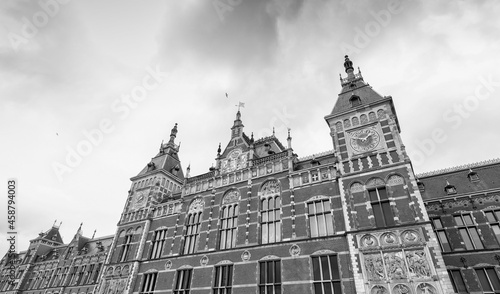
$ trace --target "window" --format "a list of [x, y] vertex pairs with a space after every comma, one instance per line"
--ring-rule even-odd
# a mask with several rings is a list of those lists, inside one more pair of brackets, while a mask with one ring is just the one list
[[73, 248], [74, 247], [69, 247], [64, 258], [64, 259], [68, 259], [70, 256], [72, 252]]
[[460, 270], [456, 269], [458, 270], [450, 270], [448, 271], [454, 290], [455, 293], [469, 293], [465, 284]]
[[215, 277], [213, 289], [213, 294], [231, 294], [232, 292], [232, 281], [233, 265], [224, 265], [220, 266], [216, 266], [215, 269]]
[[201, 222], [201, 218], [202, 212], [196, 212], [188, 214], [187, 219], [186, 225], [184, 245], [183, 254], [190, 254], [195, 252], [195, 248], [199, 235], [200, 228]]
[[87, 266], [83, 265], [84, 266], [81, 266], [79, 271], [77, 275], [77, 280], [75, 284], [82, 285], [84, 280], [83, 278], [85, 270]]
[[479, 269], [475, 269], [476, 274], [479, 280], [483, 290], [483, 294], [500, 293], [500, 281], [496, 272], [494, 268], [483, 268]]
[[60, 273], [61, 269], [59, 268], [58, 268], [55, 273], [54, 277], [51, 283], [50, 282], [50, 287], [54, 287], [59, 284], [58, 283], [60, 278]]
[[145, 294], [152, 294], [155, 288], [156, 281], [157, 277], [157, 273], [147, 273], [149, 274], [145, 274], [144, 277], [142, 286], [141, 291], [140, 293]]
[[219, 237], [220, 235], [219, 249], [227, 249], [232, 248], [236, 245], [237, 229], [237, 224], [238, 212], [239, 208], [237, 204], [228, 205], [223, 207], [221, 211], [220, 224], [220, 230]]
[[469, 179], [469, 181], [474, 182], [475, 182], [479, 181], [479, 177], [478, 174], [470, 169], [468, 175], [467, 175]]
[[95, 264], [91, 264], [93, 265], [88, 265], [86, 269], [87, 269], [86, 274], [85, 273], [86, 278], [84, 280], [83, 284], [87, 284], [92, 283], [92, 273], [95, 267]]
[[387, 192], [385, 187], [381, 187], [377, 188], [368, 190], [374, 217], [375, 221], [377, 227], [384, 227], [391, 226], [395, 225], [395, 223], [392, 211], [389, 200], [387, 196]]
[[164, 230], [158, 230], [154, 232], [154, 238], [152, 244], [152, 249], [150, 255], [150, 259], [154, 259], [162, 257], [161, 256], [162, 252], [166, 238], [167, 233], [167, 229], [162, 229]]
[[190, 292], [190, 287], [192, 275], [192, 269], [183, 269], [185, 270], [181, 270], [177, 271], [177, 276], [173, 293], [176, 294], [189, 294]]
[[361, 105], [361, 100], [359, 96], [353, 95], [349, 100], [351, 104], [351, 107], [356, 107]]
[[66, 285], [65, 282], [69, 269], [69, 267], [65, 267], [63, 270], [63, 273], [59, 282], [59, 286], [64, 286]]
[[500, 210], [495, 210], [491, 211], [486, 211], [485, 214], [486, 217], [492, 229], [492, 230], [496, 237], [499, 244], [500, 244]]
[[260, 272], [259, 283], [258, 288], [259, 286], [259, 294], [281, 294], [281, 275], [280, 260], [272, 260], [270, 261], [264, 261], [259, 263]]
[[338, 294], [342, 293], [341, 286], [340, 276], [337, 255], [330, 255], [326, 256], [318, 256], [312, 257], [313, 272], [314, 282], [313, 282], [315, 294], [324, 294], [331, 293]]
[[281, 202], [279, 195], [278, 196], [262, 199], [261, 204], [262, 209], [261, 212], [261, 225], [262, 243], [264, 244], [277, 242], [281, 241], [281, 226], [280, 222], [281, 218], [280, 212]]
[[132, 240], [132, 231], [130, 231], [125, 237], [124, 243], [123, 243], [122, 247], [119, 261], [122, 262], [126, 261], [129, 253]]
[[315, 237], [322, 236], [331, 235], [334, 233], [333, 228], [333, 224], [332, 215], [330, 207], [330, 203], [329, 199], [322, 199], [314, 201], [308, 203], [308, 214], [310, 230], [311, 237]]
[[456, 194], [457, 192], [456, 187], [452, 185], [447, 181], [446, 180], [447, 185], [445, 187], [445, 191], [447, 195]]
[[480, 238], [478, 232], [471, 215], [469, 214], [465, 214], [459, 215], [454, 216], [455, 221], [458, 227], [458, 230], [463, 240], [467, 250], [484, 249], [484, 247]]
[[443, 252], [447, 252], [451, 251], [451, 249], [448, 238], [446, 234], [445, 229], [440, 218], [433, 218], [432, 220], [432, 224], [440, 244]]

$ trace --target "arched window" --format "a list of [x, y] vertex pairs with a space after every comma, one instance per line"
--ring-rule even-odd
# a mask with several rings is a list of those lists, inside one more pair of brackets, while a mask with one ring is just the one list
[[167, 234], [167, 230], [166, 228], [164, 229], [159, 229], [154, 232], [154, 234], [152, 244], [152, 249], [150, 255], [150, 259], [153, 259], [160, 258], [162, 253], [163, 248], [166, 240]]
[[376, 227], [382, 227], [391, 226], [395, 225], [394, 217], [388, 196], [384, 180], [377, 178], [369, 180], [366, 184], [372, 208], [373, 213], [375, 220]]
[[220, 214], [219, 245], [219, 249], [227, 249], [232, 248], [236, 245], [237, 231], [237, 221], [238, 217], [239, 209], [238, 203], [240, 199], [240, 195], [238, 191], [232, 190], [227, 192], [222, 201], [222, 206]]
[[183, 254], [190, 254], [196, 252], [196, 244], [199, 237], [202, 215], [204, 206], [204, 202], [202, 198], [196, 198], [191, 204], [189, 208], [188, 213], [186, 217], [185, 230], [183, 250]]
[[123, 243], [120, 255], [119, 262], [123, 262], [127, 260], [128, 258], [129, 253], [132, 241], [133, 234], [133, 230], [131, 229], [129, 229], [126, 234], [125, 237], [125, 239]]
[[281, 241], [281, 206], [280, 189], [278, 181], [273, 180], [265, 183], [262, 188], [260, 193], [261, 201], [261, 239], [263, 244], [277, 242]]

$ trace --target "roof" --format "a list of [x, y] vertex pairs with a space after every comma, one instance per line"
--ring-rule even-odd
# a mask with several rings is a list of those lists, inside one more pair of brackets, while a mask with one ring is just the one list
[[[424, 200], [429, 200], [457, 195], [470, 194], [476, 194], [487, 190], [500, 189], [500, 159], [494, 159], [486, 161], [454, 167], [433, 172], [417, 175], [418, 181], [424, 184], [424, 191], [421, 193]], [[455, 187], [457, 193], [449, 195], [446, 193], [445, 188], [448, 184]], [[471, 180], [468, 175], [471, 171], [477, 174], [479, 180]]]

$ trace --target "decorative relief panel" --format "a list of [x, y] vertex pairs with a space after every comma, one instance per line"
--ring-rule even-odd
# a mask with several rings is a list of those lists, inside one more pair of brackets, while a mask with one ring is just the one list
[[364, 191], [364, 186], [360, 183], [353, 183], [351, 186], [350, 191], [351, 189], [351, 193], [361, 192]]
[[371, 290], [370, 293], [371, 294], [389, 294], [389, 293], [386, 287], [379, 285], [374, 286]]
[[290, 255], [296, 257], [294, 256], [299, 256], [301, 252], [301, 248], [296, 244], [294, 244], [290, 247], [289, 251]]
[[407, 286], [403, 284], [399, 284], [395, 286], [394, 286], [393, 290], [393, 294], [410, 294], [412, 293], [410, 287]]
[[416, 250], [412, 251], [406, 251], [406, 257], [408, 264], [411, 279], [412, 278], [431, 278], [431, 272], [425, 252], [422, 250]]
[[436, 294], [438, 293], [434, 287], [428, 283], [421, 283], [417, 288], [417, 294]]
[[271, 181], [267, 181], [262, 187], [260, 193], [261, 197], [265, 197], [274, 195], [279, 194], [281, 190], [280, 189], [279, 182], [276, 180], [269, 180]]
[[406, 230], [408, 231], [404, 231], [401, 235], [401, 237], [403, 241], [403, 243], [412, 244], [417, 243], [421, 243], [421, 239], [419, 234], [417, 231], [413, 230]]
[[387, 183], [390, 187], [391, 186], [401, 185], [404, 184], [404, 180], [401, 176], [397, 175], [392, 175], [388, 178]]
[[403, 252], [399, 251], [400, 252], [395, 252], [385, 253], [384, 256], [385, 263], [386, 267], [386, 269], [389, 279], [394, 280], [408, 279], [407, 278], [406, 266], [405, 264], [403, 256]]
[[374, 254], [364, 255], [364, 263], [367, 276], [368, 281], [380, 281], [385, 280], [386, 277], [384, 269], [384, 266], [381, 254], [377, 253], [378, 254]]
[[222, 203], [223, 205], [232, 203], [237, 202], [239, 202], [240, 198], [240, 193], [236, 190], [231, 190], [227, 192], [223, 199]]
[[369, 187], [384, 186], [385, 184], [385, 183], [382, 179], [378, 178], [373, 178], [369, 180], [366, 184], [367, 187]]
[[194, 200], [193, 201], [190, 206], [188, 212], [191, 213], [201, 211], [203, 211], [204, 207], [204, 201], [202, 198], [198, 198]]
[[395, 234], [390, 232], [388, 233], [384, 233], [381, 237], [381, 243], [382, 245], [391, 246], [398, 245], [399, 243], [397, 238]]
[[362, 248], [363, 247], [375, 247], [379, 245], [377, 239], [372, 235], [366, 235], [362, 237], [360, 243]]

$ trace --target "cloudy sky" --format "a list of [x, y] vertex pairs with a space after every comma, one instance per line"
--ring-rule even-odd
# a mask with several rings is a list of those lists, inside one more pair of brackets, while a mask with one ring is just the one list
[[[177, 141], [182, 141], [180, 155], [184, 170], [190, 163], [192, 175], [206, 172], [214, 161], [218, 143], [227, 144], [238, 101], [245, 102], [242, 117], [246, 133], [258, 137], [270, 135], [273, 126], [278, 137], [285, 141], [287, 127], [292, 129], [293, 149], [300, 157], [333, 149], [325, 117], [333, 108], [340, 86], [338, 74], [343, 73], [343, 56], [348, 53], [356, 66], [360, 67], [366, 81], [380, 94], [393, 96], [402, 130], [402, 136], [417, 173], [499, 157], [500, 91], [500, 41], [500, 4], [496, 1], [362, 1], [290, 0], [140, 1], [136, 0], [92, 1], [65, 0], [17, 1], [0, 2], [0, 158], [0, 177], [5, 195], [7, 178], [17, 178], [19, 182], [17, 214], [18, 249], [26, 249], [28, 241], [49, 228], [57, 218], [65, 242], [69, 242], [82, 221], [85, 236], [114, 234], [130, 185], [130, 177], [135, 176], [156, 153], [162, 140], [167, 139], [174, 123], [179, 123]], [[2, 197], [0, 208], [0, 239], [6, 239], [6, 197]], [[0, 242], [1, 255], [7, 250], [6, 242]]]

